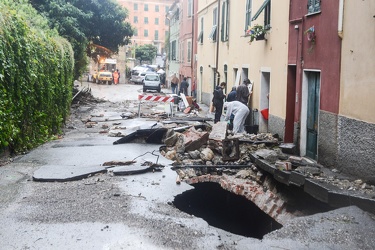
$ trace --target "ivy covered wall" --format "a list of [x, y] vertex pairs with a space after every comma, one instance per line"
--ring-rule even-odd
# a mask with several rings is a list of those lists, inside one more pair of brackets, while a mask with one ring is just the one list
[[30, 149], [48, 140], [59, 131], [68, 115], [72, 96], [74, 56], [70, 43], [57, 35], [57, 31], [49, 30], [46, 20], [37, 14], [35, 10], [23, 0], [16, 1], [12, 0], [1, 0], [0, 5], [0, 152], [7, 148], [13, 152], [17, 152]]

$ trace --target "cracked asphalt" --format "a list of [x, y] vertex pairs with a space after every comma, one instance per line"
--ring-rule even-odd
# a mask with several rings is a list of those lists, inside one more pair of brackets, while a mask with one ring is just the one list
[[[137, 95], [142, 93], [140, 85], [125, 84], [105, 86], [83, 82], [80, 87], [89, 85], [94, 96], [111, 101], [102, 103], [86, 104], [73, 110], [63, 137], [45, 144], [26, 154], [15, 157], [9, 164], [0, 167], [0, 249], [194, 249], [375, 249], [375, 225], [374, 216], [356, 207], [341, 208], [332, 211], [294, 219], [287, 223], [282, 228], [267, 235], [261, 240], [235, 235], [209, 225], [202, 219], [187, 214], [175, 208], [172, 203], [175, 196], [194, 187], [183, 183], [176, 185], [176, 173], [170, 169], [171, 161], [160, 156], [158, 161], [166, 166], [161, 172], [151, 172], [143, 174], [123, 176], [114, 176], [109, 173], [94, 174], [84, 179], [64, 182], [33, 182], [33, 174], [43, 166], [61, 166], [61, 172], [70, 168], [65, 167], [99, 166], [105, 162], [115, 160], [128, 161], [147, 152], [157, 151], [160, 145], [130, 144], [112, 145], [117, 138], [100, 133], [100, 125], [92, 128], [85, 127], [82, 120], [94, 113], [120, 114], [129, 110], [129, 102], [136, 102], [132, 107], [136, 110]], [[146, 154], [136, 161], [156, 160], [154, 155]], [[136, 122], [147, 124], [150, 119], [140, 119]], [[123, 124], [134, 122], [130, 120], [121, 120]]]

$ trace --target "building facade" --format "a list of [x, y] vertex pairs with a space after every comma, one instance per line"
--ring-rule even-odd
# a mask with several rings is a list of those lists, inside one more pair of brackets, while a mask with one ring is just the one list
[[[285, 104], [286, 100], [287, 73], [286, 75], [288, 43], [288, 23], [289, 1], [285, 0], [280, 1], [248, 0], [229, 1], [223, 0], [211, 0], [202, 5], [199, 1], [198, 12], [198, 80], [202, 83], [198, 88], [198, 96], [202, 102], [207, 104], [211, 102], [214, 86], [222, 82], [227, 82], [227, 94], [235, 86], [241, 84], [243, 80], [248, 78], [252, 84], [252, 95], [248, 106], [254, 110], [251, 123], [259, 126], [259, 131], [276, 133], [283, 137], [286, 112]], [[265, 37], [261, 40], [255, 40], [250, 43], [250, 31], [255, 25], [259, 25], [266, 29]], [[269, 109], [269, 118], [267, 119], [261, 115], [259, 111]]]
[[370, 0], [357, 2], [353, 1], [341, 1], [339, 1], [338, 35], [342, 38], [341, 55], [340, 88], [339, 97], [340, 95], [337, 123], [337, 142], [336, 146], [337, 158], [335, 165], [340, 170], [371, 182], [375, 184], [375, 159], [374, 155], [375, 149], [375, 106], [375, 41], [375, 31], [374, 27], [375, 21], [375, 2]]

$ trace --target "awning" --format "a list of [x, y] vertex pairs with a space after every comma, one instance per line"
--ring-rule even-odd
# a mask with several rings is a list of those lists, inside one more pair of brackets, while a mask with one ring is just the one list
[[107, 64], [116, 64], [117, 63], [116, 59], [106, 58], [104, 63]]
[[254, 15], [252, 19], [250, 20], [252, 21], [256, 20], [263, 10], [264, 10], [267, 5], [268, 3], [269, 5], [270, 0], [265, 0], [262, 5]]

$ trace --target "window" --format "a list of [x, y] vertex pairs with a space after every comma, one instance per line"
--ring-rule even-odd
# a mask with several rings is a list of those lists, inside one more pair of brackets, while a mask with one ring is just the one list
[[209, 36], [209, 39], [212, 39], [213, 43], [214, 42], [216, 41], [216, 37], [217, 23], [217, 8], [214, 8], [213, 11], [213, 26], [211, 30], [211, 32]]
[[148, 29], [144, 30], [144, 37], [148, 37], [148, 30], [146, 30]]
[[271, 0], [264, 0], [263, 4], [261, 6], [258, 10], [254, 15], [252, 19], [250, 20], [252, 21], [256, 20], [264, 9], [264, 27], [266, 28], [270, 28], [270, 23], [271, 5]]
[[192, 52], [191, 54], [192, 51], [192, 42], [189, 40], [187, 43], [187, 63], [188, 61], [190, 64], [191, 61]]
[[159, 40], [159, 32], [160, 31], [156, 30], [155, 29], [154, 40]]
[[155, 5], [155, 12], [159, 12], [159, 5]]
[[217, 25], [217, 8], [214, 8], [213, 11], [213, 25]]
[[134, 3], [134, 10], [138, 10], [138, 4], [136, 3]]
[[246, 9], [245, 26], [245, 32], [249, 29], [251, 25], [251, 21], [252, 7], [252, 0], [247, 0], [246, 5]]
[[171, 54], [172, 58], [170, 59], [175, 60], [176, 60], [176, 41], [172, 41], [171, 46], [171, 51], [172, 49], [171, 53], [172, 52]]
[[165, 8], [165, 12], [168, 13], [169, 11], [169, 6], [166, 6]]
[[144, 23], [147, 24], [148, 24], [148, 17], [144, 17]]
[[181, 42], [179, 46], [180, 50], [180, 60], [181, 58], [180, 62], [184, 62], [184, 44], [182, 41], [182, 44]]
[[212, 28], [211, 32], [209, 36], [209, 39], [213, 39], [211, 40], [215, 42], [216, 40], [216, 31], [217, 27], [215, 24]]
[[165, 25], [169, 25], [169, 19], [167, 18], [165, 18]]
[[187, 16], [190, 17], [192, 16], [193, 12], [193, 0], [188, 0], [188, 11]]
[[270, 0], [268, 4], [266, 6], [264, 12], [264, 25], [265, 29], [270, 29], [271, 27], [271, 0]]
[[321, 10], [321, 0], [308, 0], [308, 4], [307, 6], [309, 15], [311, 13], [313, 13], [320, 12]]
[[148, 11], [148, 4], [145, 4], [144, 7], [144, 11]]
[[135, 27], [134, 32], [134, 36], [138, 36], [138, 31]]
[[203, 30], [204, 18], [202, 17], [201, 19], [200, 32], [198, 36], [198, 42], [201, 44], [203, 44]]
[[159, 25], [159, 18], [155, 18], [155, 25]]
[[134, 23], [138, 23], [138, 16], [134, 16]]
[[166, 39], [169, 35], [169, 33], [166, 29], [165, 34]]
[[228, 19], [229, 3], [228, 1], [224, 1], [222, 5], [222, 15], [221, 32], [221, 41], [223, 42], [228, 41], [229, 35], [228, 27], [229, 21]]

